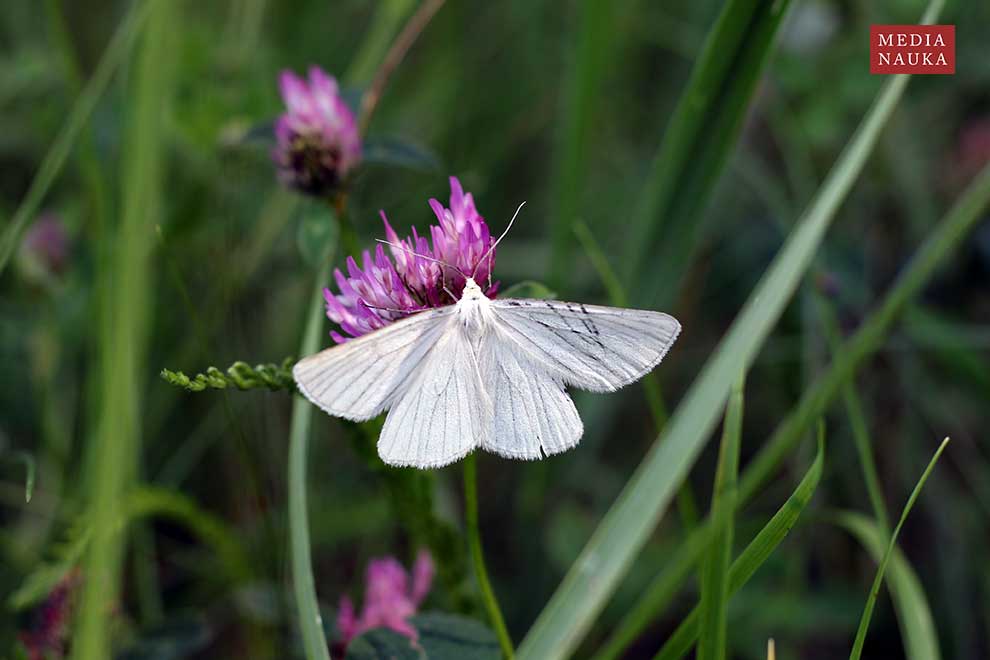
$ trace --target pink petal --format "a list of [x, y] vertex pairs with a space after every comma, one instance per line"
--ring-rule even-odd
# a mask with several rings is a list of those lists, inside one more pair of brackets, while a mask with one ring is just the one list
[[435, 566], [430, 554], [425, 550], [421, 550], [419, 553], [412, 569], [412, 590], [411, 597], [414, 604], [418, 607], [425, 598], [430, 590], [435, 573]]
[[280, 74], [279, 79], [279, 83], [281, 94], [286, 105], [291, 113], [305, 111], [310, 107], [309, 92], [304, 81], [291, 71], [287, 70], [283, 70]]
[[355, 614], [353, 605], [349, 597], [345, 596], [341, 598], [338, 610], [337, 622], [337, 626], [343, 639], [345, 645], [358, 634], [358, 623]]

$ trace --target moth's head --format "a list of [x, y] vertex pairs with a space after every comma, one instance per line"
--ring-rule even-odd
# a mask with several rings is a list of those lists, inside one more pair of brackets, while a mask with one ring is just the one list
[[479, 299], [485, 297], [483, 292], [473, 278], [468, 277], [463, 288], [462, 299]]

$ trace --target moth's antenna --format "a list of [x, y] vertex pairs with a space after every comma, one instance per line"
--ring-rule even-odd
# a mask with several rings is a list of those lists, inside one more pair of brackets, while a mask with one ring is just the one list
[[378, 310], [391, 312], [405, 315], [409, 315], [422, 310], [404, 310], [395, 308], [383, 307], [372, 305], [363, 299], [359, 299], [360, 301], [365, 307]]
[[496, 247], [507, 234], [511, 228], [516, 218], [526, 202], [525, 201], [521, 203], [512, 217], [506, 228], [496, 241], [490, 246], [488, 250], [479, 261], [478, 261], [472, 274], [472, 280], [477, 269], [485, 259], [492, 255]]
[[447, 287], [446, 282], [446, 275], [445, 271], [441, 270], [442, 282], [442, 287], [445, 292], [455, 301], [459, 302], [459, 298]]
[[388, 245], [393, 248], [401, 250], [420, 258], [437, 263], [445, 267], [452, 269], [466, 279], [470, 278], [466, 274], [457, 267], [440, 260], [418, 253], [404, 245], [392, 243], [381, 239], [374, 239], [378, 242]]

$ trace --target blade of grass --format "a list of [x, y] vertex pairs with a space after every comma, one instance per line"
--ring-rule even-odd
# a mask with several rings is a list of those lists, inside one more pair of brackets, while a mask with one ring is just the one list
[[[715, 532], [722, 524], [721, 518], [710, 516], [682, 542], [676, 554], [646, 590], [599, 652], [594, 656], [592, 660], [615, 660], [662, 612], [678, 589], [687, 579], [692, 568], [702, 559]], [[821, 467], [813, 464], [806, 475], [817, 474], [813, 481], [806, 484], [807, 475], [782, 508], [778, 511], [778, 515], [784, 515], [785, 510], [790, 512], [782, 520], [794, 521], [805, 505], [791, 506], [792, 502], [799, 503], [812, 494], [820, 477]], [[823, 457], [824, 427], [819, 427], [819, 450]], [[737, 498], [734, 503], [735, 510], [721, 512], [719, 516], [734, 515], [740, 504]], [[766, 529], [774, 522], [772, 518]], [[787, 517], [793, 514], [793, 519]]]
[[[293, 400], [289, 439], [288, 472], [288, 508], [293, 591], [307, 660], [330, 660], [329, 647], [325, 638], [312, 569], [311, 547], [308, 524], [307, 489], [307, 465], [308, 445], [313, 408], [303, 397], [296, 395]], [[314, 291], [300, 348], [300, 355], [309, 355], [316, 352], [320, 345], [324, 315], [322, 306], [323, 288], [330, 277], [331, 259], [327, 258], [316, 275]]]
[[250, 559], [239, 541], [235, 531], [229, 528], [223, 520], [200, 508], [196, 501], [181, 493], [160, 487], [142, 486], [133, 490], [127, 504], [126, 522], [133, 523], [149, 518], [157, 517], [171, 519], [183, 525], [203, 542], [217, 559], [217, 565], [227, 573], [231, 584], [236, 585], [251, 579], [253, 574]]
[[388, 0], [378, 4], [374, 17], [359, 49], [348, 69], [345, 78], [350, 85], [369, 83], [379, 66], [394, 37], [415, 5], [415, 0]]
[[[606, 291], [610, 304], [616, 307], [629, 307], [628, 297], [620, 280], [590, 230], [584, 222], [577, 220], [573, 226], [573, 230], [586, 255], [591, 263]], [[655, 371], [646, 375], [642, 381], [645, 398], [658, 434], [668, 422], [668, 412], [664, 401], [658, 376]], [[677, 504], [682, 524], [689, 530], [697, 524], [697, 507], [694, 494], [689, 482], [685, 481], [677, 494]]]
[[[888, 513], [883, 497], [879, 478], [873, 457], [871, 441], [864, 411], [855, 383], [855, 379], [851, 376], [843, 388], [843, 399], [869, 498], [880, 529], [888, 536], [890, 530]], [[841, 345], [841, 337], [835, 313], [830, 304], [819, 296], [819, 313], [826, 338], [833, 356], [837, 356]]]
[[[99, 235], [107, 212], [109, 193], [96, 145], [94, 131], [91, 127], [89, 131], [82, 131], [79, 140], [78, 154], [79, 168], [89, 194], [91, 218], [89, 224], [93, 235]], [[69, 89], [74, 96], [80, 97], [84, 91], [84, 82], [69, 26], [62, 11], [61, 0], [46, 0], [45, 7], [49, 34], [54, 48], [61, 56], [65, 77]]]
[[[880, 563], [864, 609], [850, 656], [850, 660], [858, 660], [861, 656], [872, 615], [886, 569], [896, 545], [896, 539], [904, 523], [930, 474], [949, 441], [947, 436], [940, 445], [910, 495], [899, 520], [890, 538]], [[936, 655], [926, 656], [935, 659]]]
[[28, 223], [36, 214], [49, 189], [65, 164], [76, 141], [117, 68], [127, 56], [145, 21], [159, 0], [148, 0], [144, 2], [136, 2], [121, 23], [108, 45], [92, 77], [86, 85], [41, 164], [23, 200], [0, 238], [0, 276], [17, 246]]
[[961, 243], [978, 222], [990, 202], [990, 163], [975, 179], [937, 227], [920, 247], [876, 310], [863, 323], [856, 333], [837, 350], [832, 364], [805, 393], [798, 404], [780, 425], [744, 471], [740, 483], [739, 498], [747, 502], [769, 478], [788, 452], [797, 444], [810, 423], [821, 415], [862, 363], [878, 349], [892, 326], [911, 299], [917, 295], [939, 267]]
[[716, 531], [721, 525], [721, 518], [708, 518], [697, 526], [681, 543], [673, 557], [650, 584], [631, 610], [625, 616], [600, 650], [593, 656], [593, 660], [616, 660], [656, 618], [668, 605], [679, 589], [689, 577], [692, 571], [705, 554]]
[[[288, 468], [290, 549], [294, 596], [307, 660], [330, 660], [329, 647], [325, 636], [313, 575], [306, 492], [307, 480], [308, 445], [313, 407], [301, 397], [295, 396], [293, 404], [289, 436], [289, 464]], [[393, 35], [412, 6], [411, 2], [396, 0], [381, 5], [365, 38], [363, 46], [349, 68], [346, 78], [350, 82], [367, 80], [385, 56]], [[323, 288], [330, 277], [332, 258], [327, 254], [317, 274], [311, 304], [300, 346], [299, 356], [306, 356], [316, 352], [319, 348], [323, 321]], [[337, 213], [340, 224], [340, 241], [350, 254], [358, 254], [354, 232], [344, 213]]]
[[[101, 264], [100, 285], [106, 288], [106, 314], [100, 314], [99, 406], [96, 427], [86, 459], [87, 519], [92, 528], [92, 541], [84, 561], [84, 580], [72, 657], [87, 660], [110, 658], [109, 631], [113, 619], [107, 615], [117, 601], [125, 537], [116, 522], [136, 471], [141, 434], [140, 393], [144, 379], [149, 310], [154, 299], [151, 257], [154, 244], [153, 227], [160, 221], [164, 161], [164, 116], [174, 81], [173, 70], [176, 4], [167, 2], [150, 2], [140, 5], [153, 7], [137, 62], [124, 146], [122, 177], [122, 216], [118, 227], [112, 228], [103, 239], [113, 244], [112, 257]], [[90, 83], [90, 91], [102, 89]], [[67, 126], [74, 126], [71, 116]]]
[[549, 280], [551, 287], [560, 292], [566, 283], [565, 277], [570, 267], [569, 261], [572, 237], [572, 225], [576, 217], [587, 166], [588, 140], [601, 92], [600, 86], [612, 48], [612, 42], [616, 33], [612, 28], [615, 5], [608, 0], [583, 0], [580, 12], [580, 24], [576, 34], [577, 53], [568, 77], [561, 108], [560, 133], [552, 188], [556, 207], [552, 227], [551, 263]]
[[519, 648], [519, 657], [543, 659], [565, 657], [576, 647], [663, 514], [673, 492], [678, 487], [708, 439], [728, 395], [731, 382], [755, 357], [804, 275], [835, 212], [858, 177], [881, 130], [903, 92], [909, 78], [900, 76], [888, 79], [874, 103], [817, 194], [722, 341], [641, 464], [606, 515]]
[[[815, 460], [793, 493], [736, 560], [729, 571], [728, 592], [730, 596], [743, 587], [785, 538], [812, 497], [821, 478], [824, 462], [824, 424], [819, 424], [818, 448]], [[654, 660], [674, 660], [684, 656], [699, 637], [700, 605], [691, 612], [657, 654]]]
[[683, 94], [668, 124], [634, 217], [628, 250], [626, 282], [637, 282], [637, 303], [653, 303], [660, 285], [671, 295], [678, 287], [672, 286], [689, 262], [700, 232], [701, 217], [716, 182], [735, 143], [755, 89], [773, 46], [775, 35], [790, 1], [731, 0], [726, 3], [708, 36]]
[[[611, 305], [618, 307], [628, 307], [630, 302], [620, 279], [611, 266], [606, 256], [599, 246], [589, 228], [584, 222], [578, 220], [573, 223], [572, 229], [605, 289]], [[650, 372], [643, 380], [643, 386], [649, 408], [658, 432], [663, 428], [668, 418], [666, 406], [663, 399], [658, 378], [654, 372]]]
[[36, 479], [36, 462], [33, 456], [27, 451], [16, 451], [10, 454], [10, 459], [23, 464], [25, 471], [25, 482], [24, 491], [25, 503], [30, 503], [32, 498]]
[[744, 376], [740, 376], [732, 390], [726, 412], [713, 492], [711, 509], [713, 518], [723, 511], [728, 512], [705, 554], [700, 573], [700, 632], [697, 656], [698, 660], [722, 660], [726, 657], [728, 586], [728, 574], [731, 562], [734, 530], [733, 519], [738, 471], [743, 404]]
[[916, 304], [908, 307], [905, 314], [904, 331], [916, 347], [925, 347], [934, 360], [957, 382], [969, 384], [984, 397], [990, 398], [990, 357], [985, 350], [973, 344], [963, 326], [951, 320], [949, 316]]
[[[939, 660], [941, 656], [933, 617], [920, 581], [901, 551], [895, 546], [885, 576], [891, 594], [905, 650], [905, 656], [910, 660]], [[861, 543], [878, 564], [882, 560], [889, 537], [882, 532], [873, 520], [862, 514], [848, 511], [841, 511], [834, 517], [834, 522], [845, 529]]]

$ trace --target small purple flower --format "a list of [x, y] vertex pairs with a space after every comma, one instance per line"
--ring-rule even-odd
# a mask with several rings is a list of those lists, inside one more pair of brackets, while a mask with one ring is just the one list
[[324, 196], [339, 186], [361, 157], [361, 142], [354, 116], [340, 97], [336, 80], [314, 65], [309, 71], [308, 83], [290, 71], [282, 71], [279, 80], [280, 90], [288, 111], [277, 119], [275, 130], [277, 145], [273, 152], [273, 158], [279, 170], [279, 178], [286, 185], [309, 195]]
[[72, 569], [53, 589], [36, 614], [35, 624], [30, 631], [20, 633], [19, 638], [25, 649], [30, 660], [48, 660], [65, 657], [65, 647], [71, 627], [71, 616], [75, 594], [81, 582], [81, 574], [78, 569]]
[[46, 213], [39, 216], [35, 222], [28, 230], [23, 239], [20, 250], [20, 256], [26, 267], [30, 270], [41, 275], [57, 275], [63, 273], [68, 262], [69, 252], [69, 239], [64, 225], [59, 217], [53, 213]]
[[487, 286], [486, 295], [494, 299], [499, 284], [491, 282], [496, 250], [491, 249], [494, 240], [483, 218], [477, 213], [471, 193], [465, 193], [456, 177], [450, 177], [450, 207], [446, 208], [435, 199], [428, 200], [440, 224], [429, 226], [428, 238], [413, 230], [411, 237], [400, 239], [382, 211], [388, 250], [379, 244], [373, 254], [366, 250], [362, 256], [362, 268], [351, 258], [347, 259], [347, 276], [338, 269], [334, 273], [339, 293], [335, 294], [328, 289], [324, 291], [328, 315], [349, 337], [335, 331], [330, 333], [335, 342], [342, 343], [382, 327], [418, 311], [454, 303], [463, 291], [466, 275], [472, 275], [483, 286]]
[[342, 639], [342, 644], [345, 648], [351, 640], [366, 631], [377, 628], [388, 628], [413, 640], [418, 638], [417, 632], [408, 620], [416, 611], [429, 592], [435, 570], [433, 562], [427, 551], [420, 552], [413, 566], [410, 586], [410, 575], [394, 557], [374, 559], [370, 562], [367, 569], [364, 605], [360, 617], [356, 616], [352, 601], [345, 595], [340, 602], [337, 623]]

